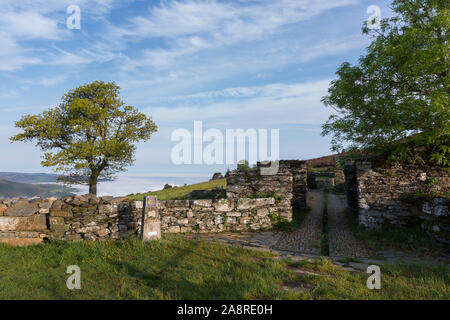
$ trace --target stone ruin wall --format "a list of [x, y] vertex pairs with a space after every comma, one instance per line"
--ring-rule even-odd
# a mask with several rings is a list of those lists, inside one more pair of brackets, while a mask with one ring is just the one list
[[261, 175], [261, 168], [268, 166], [261, 163], [258, 163], [256, 168], [251, 168], [241, 171], [235, 171], [227, 173], [227, 198], [234, 199], [241, 197], [252, 197], [274, 195], [278, 198], [277, 208], [282, 216], [288, 221], [292, 221], [292, 208], [306, 208], [307, 178], [307, 171], [305, 161], [289, 160], [279, 161], [279, 169], [277, 173], [273, 175]]
[[285, 211], [285, 209], [282, 204], [278, 204], [274, 198], [259, 198], [255, 199], [245, 198], [234, 198], [232, 199], [202, 200], [176, 200], [158, 201], [158, 211], [161, 218], [161, 232], [166, 233], [179, 233], [196, 232], [201, 233], [231, 231], [245, 231], [249, 230], [254, 231], [271, 228], [274, 217]]
[[339, 192], [344, 192], [345, 190], [345, 179], [344, 168], [338, 167], [339, 168], [335, 168], [334, 174], [334, 189]]
[[80, 240], [95, 240], [119, 239], [137, 234], [140, 228], [142, 212], [142, 202], [136, 201], [129, 202], [124, 198], [85, 196], [76, 196], [59, 199], [38, 199], [34, 200], [20, 199], [10, 202], [3, 201], [0, 205], [0, 241], [15, 244], [26, 244], [39, 243], [46, 239], [53, 240], [73, 241]]
[[[140, 235], [143, 201], [130, 201], [124, 198], [86, 196], [66, 197], [62, 199], [38, 199], [34, 200], [18, 199], [12, 202], [0, 201], [0, 242], [21, 245], [36, 244], [46, 240], [79, 241], [83, 240], [92, 241], [117, 240], [123, 238], [134, 237]], [[284, 207], [273, 198], [259, 199], [236, 198], [235, 199], [201, 200], [178, 200], [158, 201], [155, 219], [160, 220], [162, 233], [183, 233], [188, 232], [197, 233], [270, 229], [272, 225], [272, 218], [284, 211]]]
[[[449, 239], [449, 215], [448, 211], [449, 203], [450, 182], [449, 169], [435, 168], [424, 169], [412, 167], [406, 168], [399, 167], [387, 168], [372, 168], [371, 162], [357, 162], [345, 165], [345, 184], [349, 208], [358, 212], [359, 223], [370, 229], [378, 229], [387, 225], [404, 226], [414, 223], [420, 223], [427, 232], [438, 240]], [[427, 201], [421, 200], [420, 195], [428, 194]], [[415, 194], [417, 202], [413, 200]]]

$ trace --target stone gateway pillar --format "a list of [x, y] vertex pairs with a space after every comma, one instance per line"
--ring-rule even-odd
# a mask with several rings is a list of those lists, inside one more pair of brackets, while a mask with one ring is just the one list
[[145, 196], [144, 199], [142, 218], [141, 227], [141, 239], [144, 241], [157, 240], [161, 238], [161, 223], [159, 217], [157, 206], [157, 196]]

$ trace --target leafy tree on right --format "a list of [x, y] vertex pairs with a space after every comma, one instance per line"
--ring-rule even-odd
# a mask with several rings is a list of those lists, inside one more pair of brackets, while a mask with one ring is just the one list
[[332, 82], [327, 95], [322, 100], [326, 106], [334, 108], [336, 112], [323, 126], [322, 135], [332, 135], [332, 149], [338, 152], [364, 150], [365, 154], [375, 155], [392, 162], [402, 162], [418, 164], [435, 164], [445, 166], [450, 166], [450, 116], [449, 101], [450, 90], [449, 67], [450, 52], [449, 48], [450, 6], [448, 0], [393, 0], [392, 8], [396, 16], [382, 20], [379, 29], [373, 29], [366, 23], [363, 28], [363, 33], [374, 39], [367, 49], [366, 55], [360, 57], [358, 64], [354, 66], [347, 62], [343, 63], [336, 73], [338, 78]]

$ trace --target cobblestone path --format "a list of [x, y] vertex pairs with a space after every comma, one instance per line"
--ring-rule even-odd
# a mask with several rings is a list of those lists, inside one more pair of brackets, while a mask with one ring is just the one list
[[[192, 239], [238, 247], [275, 253], [275, 259], [281, 259], [288, 258], [294, 261], [298, 260], [313, 259], [321, 254], [320, 245], [323, 223], [323, 199], [324, 195], [322, 190], [309, 190], [307, 197], [307, 203], [311, 209], [297, 230], [290, 232], [275, 231], [234, 233], [230, 232], [213, 234], [193, 234], [177, 235], [188, 239]], [[330, 191], [328, 195], [328, 228], [329, 250], [330, 256], [335, 264], [341, 266], [350, 271], [360, 270], [365, 271], [369, 264], [375, 264], [379, 265], [387, 263], [412, 262], [446, 263], [449, 267], [449, 256], [441, 257], [420, 257], [413, 254], [394, 250], [377, 250], [376, 255], [365, 247], [361, 240], [354, 237], [344, 213], [346, 206], [345, 196], [337, 195]], [[341, 258], [358, 258], [356, 262], [349, 262], [349, 267]], [[165, 235], [169, 237], [174, 235]]]
[[351, 230], [345, 215], [346, 206], [345, 197], [337, 195], [330, 191], [328, 197], [328, 224], [329, 252], [331, 257], [357, 257], [361, 258], [370, 256], [370, 252], [364, 245], [361, 240], [354, 237]]
[[301, 224], [299, 229], [292, 232], [287, 232], [282, 234], [275, 248], [279, 250], [285, 250], [303, 253], [318, 255], [320, 254], [320, 245], [323, 221], [323, 192], [320, 190], [312, 190], [308, 192], [307, 199], [307, 204], [311, 209]]

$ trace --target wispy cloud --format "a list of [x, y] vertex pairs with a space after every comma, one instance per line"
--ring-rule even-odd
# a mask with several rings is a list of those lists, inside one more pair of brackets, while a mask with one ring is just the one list
[[159, 38], [165, 41], [167, 48], [149, 49], [143, 51], [140, 57], [130, 60], [128, 64], [122, 65], [122, 69], [129, 70], [140, 67], [149, 66], [158, 69], [171, 67], [185, 56], [196, 54], [200, 52], [243, 43], [254, 42], [271, 37], [282, 32], [287, 26], [303, 21], [308, 20], [328, 10], [357, 3], [357, 0], [281, 0], [279, 1], [254, 1], [242, 3], [232, 3], [213, 1], [177, 1], [163, 2], [149, 12], [148, 16], [141, 16], [132, 18], [128, 26], [120, 28], [114, 26], [110, 31], [110, 37], [119, 37], [125, 41], [136, 41], [136, 39], [150, 39]]
[[[219, 91], [198, 93], [198, 94], [176, 97], [184, 102], [181, 106], [171, 108], [154, 106], [143, 109], [148, 113], [159, 123], [172, 126], [177, 123], [184, 123], [196, 120], [202, 120], [211, 125], [219, 123], [232, 128], [239, 126], [253, 126], [258, 125], [263, 128], [280, 126], [290, 124], [322, 124], [330, 114], [330, 110], [324, 108], [320, 101], [321, 97], [326, 94], [330, 79], [311, 82], [288, 84], [277, 83], [258, 87], [240, 88], [230, 88]], [[191, 104], [190, 99], [208, 99], [212, 96], [227, 98], [220, 102], [212, 102]], [[169, 96], [166, 100], [172, 100]], [[159, 100], [164, 101], [164, 97]], [[237, 97], [240, 99], [232, 99]]]

